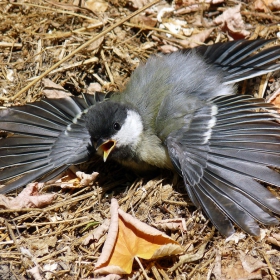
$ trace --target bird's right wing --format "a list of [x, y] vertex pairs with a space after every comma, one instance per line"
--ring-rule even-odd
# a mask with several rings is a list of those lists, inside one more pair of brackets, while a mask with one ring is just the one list
[[280, 58], [280, 50], [279, 45], [273, 46], [256, 53], [255, 52], [264, 46], [276, 40], [274, 39], [267, 40], [265, 39], [258, 39], [254, 40], [239, 40], [215, 44], [207, 46], [204, 45], [194, 48], [193, 51], [200, 55], [210, 64], [222, 69], [225, 73], [223, 78], [224, 84], [230, 84], [254, 77], [263, 75], [276, 70], [280, 70], [280, 63], [275, 63], [275, 60]]
[[18, 106], [0, 110], [0, 129], [14, 134], [0, 140], [0, 181], [5, 182], [4, 186], [0, 188], [0, 193], [5, 193], [25, 185], [46, 175], [45, 179], [49, 179], [54, 177], [65, 170], [69, 165], [84, 162], [88, 159], [91, 147], [90, 140], [90, 136], [85, 126], [85, 122], [83, 116], [87, 108], [104, 99], [104, 94], [98, 94], [94, 95], [84, 95], [84, 98], [70, 97], [59, 99], [44, 99], [40, 101], [23, 106]]
[[[278, 220], [271, 215], [270, 211], [280, 214], [280, 202], [269, 191], [255, 180], [259, 180], [273, 185], [280, 186], [280, 174], [267, 167], [280, 167], [280, 124], [273, 121], [277, 118], [280, 122], [280, 117], [275, 108], [270, 104], [265, 103], [262, 99], [258, 99], [248, 96], [229, 95], [215, 98], [205, 106], [195, 112], [190, 124], [178, 131], [174, 131], [166, 139], [169, 155], [175, 167], [184, 179], [187, 191], [192, 201], [197, 207], [201, 207], [212, 222], [223, 235], [228, 236], [234, 232], [231, 220], [249, 234], [259, 235], [259, 228], [255, 220], [265, 224], [277, 224]], [[269, 110], [275, 114], [266, 111]]]

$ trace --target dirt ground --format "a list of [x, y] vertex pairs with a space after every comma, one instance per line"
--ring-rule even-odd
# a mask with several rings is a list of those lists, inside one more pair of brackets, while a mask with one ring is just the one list
[[[184, 48], [243, 38], [251, 39], [280, 37], [280, 18], [279, 11], [272, 1], [179, 0], [171, 2], [161, 1], [124, 22], [120, 21], [150, 2], [146, 0], [121, 0], [57, 1], [20, 1], [0, 2], [0, 64], [0, 101], [2, 106], [11, 106], [37, 101], [44, 97], [53, 98], [84, 93], [119, 91], [123, 89], [133, 70], [152, 54], [159, 52], [169, 52]], [[121, 208], [147, 224], [170, 218], [185, 218], [187, 231], [165, 231], [184, 248], [184, 258], [174, 256], [156, 260], [140, 260], [150, 279], [274, 279], [280, 279], [280, 228], [261, 226], [261, 237], [251, 237], [238, 229], [235, 237], [229, 241], [220, 235], [202, 213], [193, 206], [186, 193], [182, 179], [168, 171], [161, 171], [141, 177], [115, 163], [104, 163], [98, 158], [94, 158], [89, 164], [80, 166], [79, 169], [99, 172], [97, 180], [87, 187], [63, 188], [57, 183], [49, 182], [42, 192], [57, 193], [52, 203], [42, 208], [25, 208], [16, 210], [0, 209], [0, 279], [93, 279], [94, 265], [101, 252], [106, 236], [102, 236], [99, 240], [85, 246], [83, 242], [90, 232], [110, 216], [109, 208], [112, 196], [117, 199]], [[279, 73], [240, 84], [240, 92], [270, 99], [279, 87]], [[135, 261], [132, 273], [121, 279], [145, 279], [142, 270]], [[267, 186], [279, 199], [280, 191], [275, 187]], [[29, 270], [38, 266], [39, 275]], [[8, 196], [14, 197], [21, 191], [15, 191]]]

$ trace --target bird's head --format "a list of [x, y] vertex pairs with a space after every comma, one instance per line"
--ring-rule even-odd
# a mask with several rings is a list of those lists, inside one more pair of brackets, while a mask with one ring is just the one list
[[136, 110], [120, 103], [109, 101], [98, 103], [90, 108], [86, 114], [86, 125], [91, 137], [92, 143], [96, 149], [98, 154], [103, 157], [105, 162], [110, 154], [111, 159], [112, 158], [116, 160], [127, 160], [134, 157], [138, 145], [141, 140], [141, 135], [143, 131], [143, 125], [141, 117]]

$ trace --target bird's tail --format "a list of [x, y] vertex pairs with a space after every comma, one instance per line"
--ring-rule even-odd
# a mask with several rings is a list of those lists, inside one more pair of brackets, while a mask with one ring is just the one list
[[278, 45], [262, 50], [257, 53], [253, 53], [266, 45], [276, 40], [274, 39], [267, 40], [265, 39], [258, 39], [256, 40], [240, 40], [214, 44], [207, 46], [200, 46], [194, 49], [199, 54], [210, 64], [222, 69], [224, 72], [223, 80], [225, 84], [230, 84], [265, 74], [280, 69], [280, 63], [275, 63], [276, 59], [280, 58], [280, 49]]
[[0, 182], [9, 182], [0, 188], [0, 193], [5, 193], [25, 185], [46, 175], [45, 180], [49, 179], [54, 177], [66, 169], [69, 165], [83, 162], [88, 159], [90, 142], [90, 136], [84, 125], [83, 112], [90, 106], [103, 99], [103, 95], [97, 93], [95, 96], [85, 95], [84, 98], [69, 97], [61, 99], [44, 99], [41, 101], [22, 106], [13, 107], [6, 109], [0, 110], [0, 129], [14, 134], [0, 140], [0, 168], [2, 169], [0, 173]]

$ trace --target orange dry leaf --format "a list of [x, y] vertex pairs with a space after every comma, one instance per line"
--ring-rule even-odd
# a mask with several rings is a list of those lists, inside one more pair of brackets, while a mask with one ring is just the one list
[[77, 178], [70, 179], [74, 175], [70, 173], [69, 174], [55, 181], [55, 183], [60, 184], [61, 189], [62, 188], [71, 189], [76, 189], [84, 187], [89, 185], [95, 182], [96, 179], [99, 174], [98, 172], [94, 172], [91, 174], [87, 174], [83, 172], [77, 171], [76, 174]]
[[261, 11], [267, 12], [274, 11], [279, 11], [280, 9], [280, 1], [278, 0], [256, 0], [254, 4], [255, 9]]
[[111, 206], [111, 222], [108, 234], [108, 236], [104, 245], [102, 253], [95, 266], [95, 273], [100, 273], [104, 274], [108, 273], [123, 274], [130, 274], [132, 270], [132, 266], [134, 258], [137, 257], [145, 259], [152, 259], [170, 255], [182, 253], [182, 249], [179, 244], [168, 236], [156, 229], [140, 221], [118, 208], [117, 200], [112, 199]]
[[57, 194], [39, 194], [39, 189], [45, 184], [41, 183], [29, 183], [22, 191], [18, 196], [14, 198], [8, 197], [4, 195], [0, 195], [0, 208], [12, 209], [33, 208], [38, 208], [43, 207], [50, 204], [55, 199], [56, 195]]

